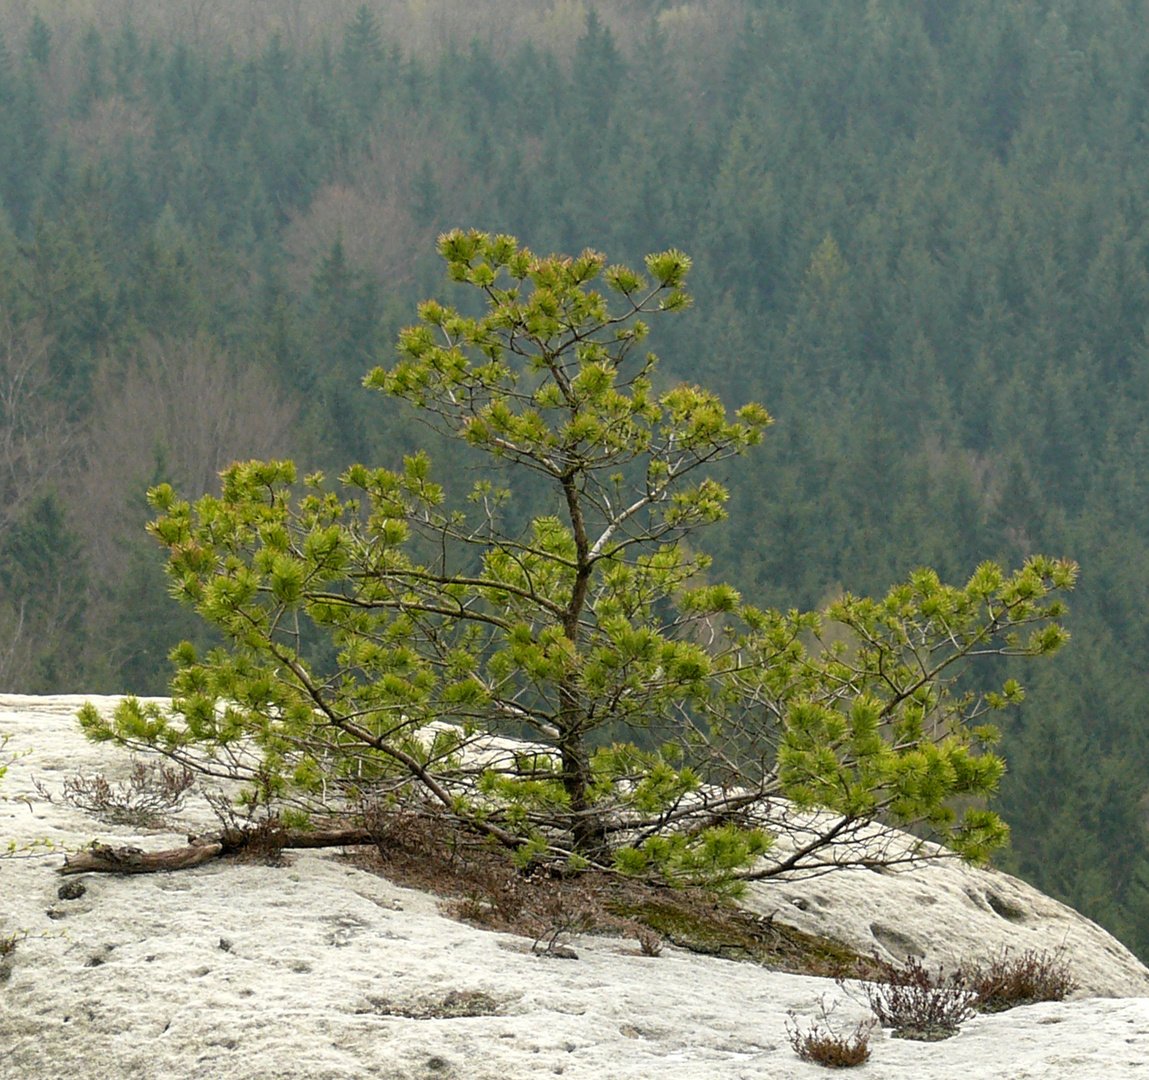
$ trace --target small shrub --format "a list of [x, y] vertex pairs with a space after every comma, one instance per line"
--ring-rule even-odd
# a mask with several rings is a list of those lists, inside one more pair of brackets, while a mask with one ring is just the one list
[[957, 1033], [962, 1022], [973, 1017], [977, 994], [965, 986], [960, 972], [946, 979], [943, 966], [933, 974], [915, 957], [910, 956], [901, 968], [888, 963], [880, 981], [864, 981], [861, 985], [869, 1005], [882, 1027], [891, 1028], [895, 1037], [931, 1041], [947, 1038]]
[[25, 931], [24, 933], [16, 933], [5, 936], [0, 936], [0, 960], [2, 960], [10, 955], [16, 948], [20, 940], [27, 936]]
[[796, 1015], [791, 1009], [786, 1026], [790, 1044], [800, 1059], [832, 1068], [854, 1067], [867, 1061], [870, 1057], [869, 1038], [875, 1025], [873, 1020], [860, 1022], [849, 1035], [843, 1035], [836, 1031], [830, 1019], [837, 1003], [827, 1006], [824, 995], [819, 1001], [820, 1016], [809, 1029], [803, 1030], [798, 1023]]
[[533, 914], [536, 928], [536, 937], [531, 950], [537, 954], [577, 959], [577, 955], [560, 941], [593, 931], [598, 924], [598, 918], [593, 906], [586, 897], [555, 890], [552, 895], [546, 897]]
[[182, 810], [185, 795], [195, 782], [195, 775], [186, 767], [135, 760], [128, 781], [112, 783], [102, 773], [91, 776], [77, 775], [64, 780], [62, 796], [66, 803], [115, 823], [140, 827], [151, 827], [163, 824], [164, 815]]
[[986, 968], [975, 968], [962, 975], [962, 982], [976, 997], [974, 1007], [981, 1012], [1001, 1012], [1016, 1006], [1048, 1001], [1061, 1001], [1079, 987], [1061, 953], [1027, 950], [1017, 957], [1011, 957], [1007, 949], [996, 956]]

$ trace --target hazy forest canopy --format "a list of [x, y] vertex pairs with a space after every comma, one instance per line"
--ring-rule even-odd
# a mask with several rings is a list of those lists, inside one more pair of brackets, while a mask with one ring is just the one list
[[693, 256], [695, 307], [659, 339], [665, 370], [718, 390], [728, 402], [760, 399], [778, 420], [762, 449], [730, 471], [730, 521], [709, 541], [717, 573], [763, 606], [812, 607], [844, 587], [877, 595], [922, 563], [960, 581], [985, 557], [1015, 565], [1034, 551], [1076, 559], [1082, 574], [1068, 623], [1075, 640], [1056, 663], [1017, 672], [1030, 696], [1004, 723], [1008, 772], [998, 806], [1014, 830], [1008, 867], [1093, 916], [1149, 958], [1149, 339], [1149, 4], [1140, 0], [724, 0], [684, 5], [646, 1], [461, 4], [440, 2], [74, 3], [2, 0], [0, 25], [0, 687], [21, 691], [165, 691], [169, 646], [202, 631], [165, 593], [161, 555], [143, 534], [145, 486], [165, 479], [195, 497], [232, 458], [279, 455], [335, 470], [353, 460], [391, 464], [426, 438], [405, 416], [358, 386], [366, 370], [391, 361], [396, 330], [441, 284], [433, 238], [457, 224], [513, 234], [536, 251], [598, 249], [623, 262], [674, 246]]

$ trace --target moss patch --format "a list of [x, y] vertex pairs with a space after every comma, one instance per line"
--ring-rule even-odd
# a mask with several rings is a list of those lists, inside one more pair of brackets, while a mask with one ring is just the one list
[[606, 907], [612, 914], [649, 927], [675, 946], [697, 953], [757, 963], [776, 970], [808, 975], [865, 977], [875, 962], [839, 943], [809, 934], [740, 909], [713, 904], [708, 909], [703, 903], [685, 897], [638, 901], [608, 901]]

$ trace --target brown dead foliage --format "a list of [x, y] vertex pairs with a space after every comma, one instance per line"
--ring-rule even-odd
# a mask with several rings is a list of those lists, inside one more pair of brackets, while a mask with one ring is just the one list
[[375, 849], [357, 849], [344, 858], [397, 883], [441, 896], [443, 912], [472, 925], [531, 938], [536, 952], [567, 956], [569, 939], [582, 934], [622, 935], [635, 941], [635, 954], [656, 958], [667, 943], [702, 954], [756, 962], [777, 970], [810, 975], [863, 977], [876, 974], [875, 962], [844, 947], [751, 913], [700, 890], [671, 888], [601, 871], [566, 872], [556, 865], [535, 865], [522, 870], [513, 865], [503, 848], [455, 829], [446, 814], [427, 809], [367, 812], [365, 822], [376, 839]]

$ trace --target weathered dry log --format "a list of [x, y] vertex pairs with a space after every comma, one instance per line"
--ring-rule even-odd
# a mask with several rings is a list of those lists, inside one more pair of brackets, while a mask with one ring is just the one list
[[330, 828], [307, 831], [267, 830], [255, 828], [250, 830], [230, 829], [219, 835], [191, 838], [185, 847], [148, 853], [133, 847], [114, 848], [97, 842], [77, 854], [67, 856], [57, 872], [64, 875], [92, 872], [136, 874], [179, 870], [199, 865], [222, 854], [233, 854], [251, 848], [275, 850], [286, 848], [296, 849], [366, 845], [374, 842], [369, 830], [362, 828]]
[[181, 848], [155, 852], [147, 852], [131, 847], [112, 848], [108, 845], [94, 843], [87, 849], [65, 858], [65, 864], [57, 871], [64, 875], [88, 872], [99, 872], [123, 874], [138, 874], [178, 870], [202, 864], [219, 855], [224, 848], [220, 842], [208, 843], [195, 842]]
[[224, 854], [239, 852], [253, 846], [267, 848], [289, 848], [296, 849], [368, 845], [375, 842], [371, 832], [367, 829], [358, 827], [340, 828], [320, 828], [304, 831], [273, 828], [268, 830], [257, 827], [250, 829], [227, 829], [222, 834], [195, 839], [191, 842], [216, 841], [222, 842]]

